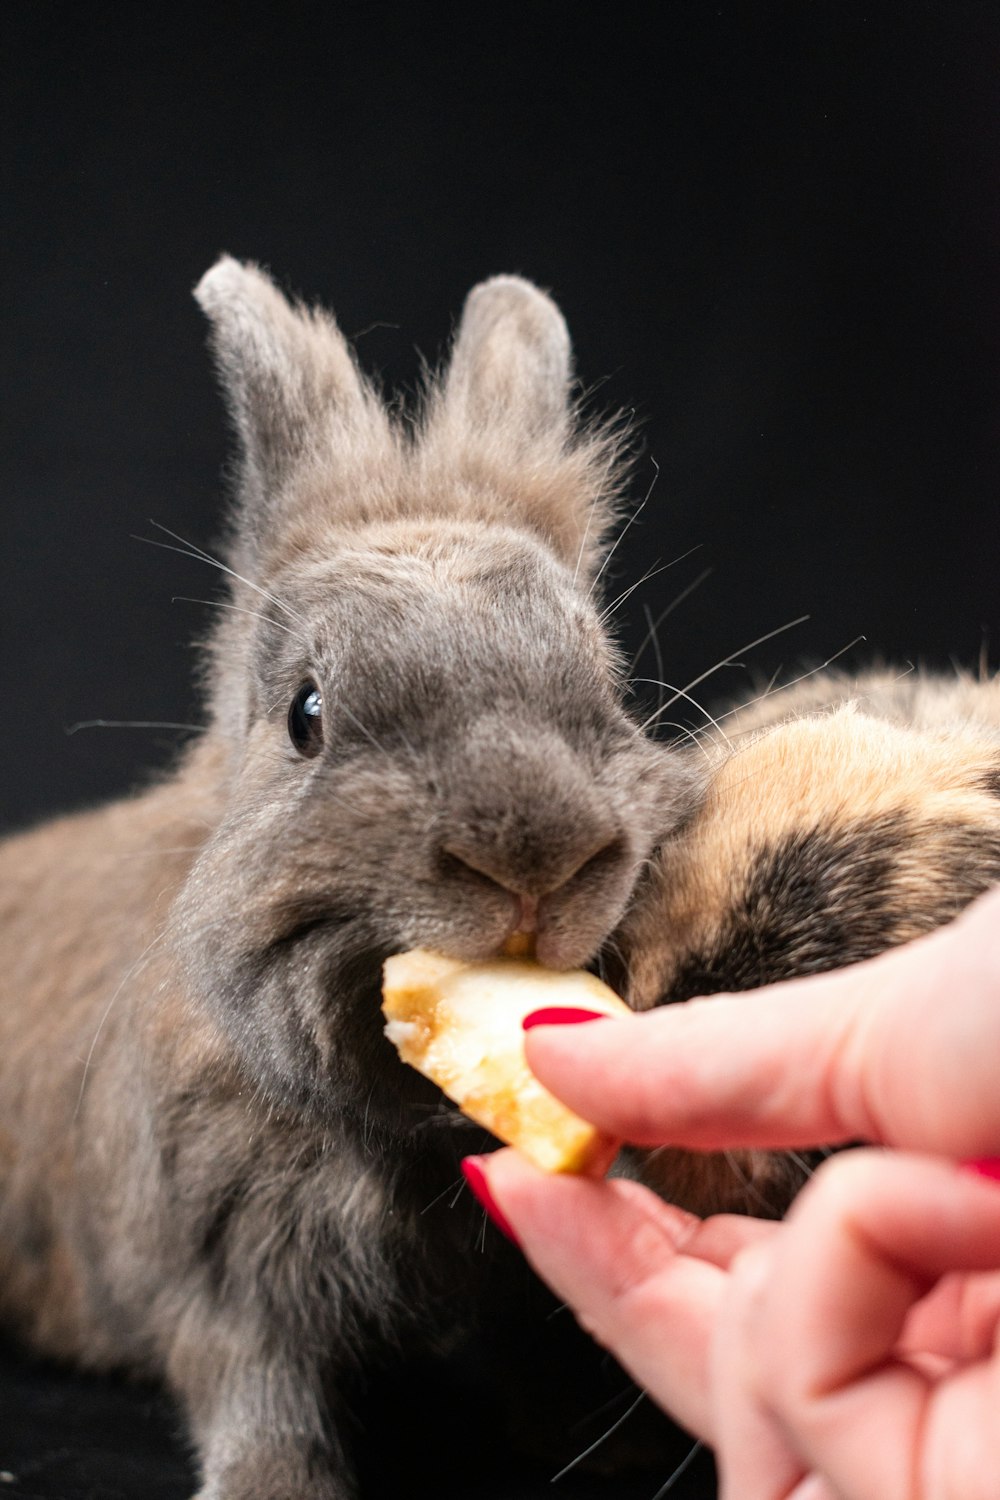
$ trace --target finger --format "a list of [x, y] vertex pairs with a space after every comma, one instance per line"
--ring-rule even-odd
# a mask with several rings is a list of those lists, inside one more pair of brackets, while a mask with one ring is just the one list
[[[851, 1500], [912, 1500], [914, 1473], [926, 1471], [932, 1434], [938, 1462], [952, 1463], [933, 1418], [936, 1403], [952, 1401], [950, 1380], [936, 1383], [898, 1359], [898, 1342], [909, 1312], [939, 1278], [956, 1270], [984, 1271], [1000, 1262], [1000, 1192], [939, 1160], [861, 1151], [826, 1164], [802, 1195], [781, 1234], [766, 1249], [768, 1275], [752, 1286], [744, 1308], [743, 1380], [763, 1412], [773, 1417], [806, 1472], [817, 1471]], [[972, 1379], [989, 1377], [988, 1366], [972, 1367]], [[960, 1426], [953, 1435], [952, 1450], [968, 1429]]]
[[780, 1229], [779, 1222], [754, 1219], [743, 1215], [714, 1215], [697, 1223], [684, 1245], [684, 1253], [706, 1261], [723, 1269], [728, 1269], [734, 1258], [750, 1245], [767, 1241]]
[[946, 1360], [967, 1362], [987, 1357], [995, 1347], [1000, 1326], [1000, 1273], [955, 1273], [944, 1278], [909, 1314], [899, 1341], [900, 1351], [913, 1355], [934, 1355]]
[[[708, 1258], [698, 1256], [700, 1221], [665, 1203], [637, 1184], [623, 1179], [597, 1180], [574, 1176], [541, 1174], [513, 1151], [503, 1150], [479, 1160], [493, 1195], [538, 1274], [570, 1305], [583, 1328], [616, 1356], [640, 1386], [683, 1425], [711, 1443], [713, 1430], [707, 1359], [712, 1326], [727, 1275], [714, 1261], [731, 1256], [738, 1247], [740, 1228], [736, 1218], [705, 1235]], [[753, 1221], [746, 1220], [743, 1233], [746, 1243], [757, 1236]]]
[[1000, 1098], [991, 1061], [1000, 1051], [1000, 896], [997, 891], [944, 930], [848, 970], [793, 981], [751, 994], [719, 996], [587, 1026], [538, 1026], [526, 1035], [526, 1057], [540, 1080], [574, 1110], [615, 1137], [641, 1145], [669, 1144], [708, 1149], [742, 1146], [788, 1147], [864, 1139], [963, 1156], [992, 1153], [1000, 1143]]
[[756, 1363], [757, 1301], [764, 1295], [773, 1274], [775, 1241], [763, 1243], [735, 1259], [716, 1322], [710, 1357], [710, 1373], [716, 1413], [716, 1458], [722, 1496], [748, 1500], [783, 1500], [808, 1494], [811, 1476], [795, 1444], [789, 1442], [779, 1421], [768, 1405], [759, 1399]]
[[786, 1500], [844, 1500], [843, 1496], [836, 1494], [829, 1484], [819, 1475], [813, 1474], [805, 1477], [792, 1491], [788, 1496]]

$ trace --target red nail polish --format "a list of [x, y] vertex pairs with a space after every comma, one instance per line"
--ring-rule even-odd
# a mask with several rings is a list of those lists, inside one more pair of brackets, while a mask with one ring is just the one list
[[576, 1007], [545, 1007], [534, 1011], [525, 1016], [522, 1021], [522, 1029], [527, 1031], [541, 1025], [573, 1024], [608, 1018], [604, 1013]]
[[466, 1158], [461, 1161], [461, 1171], [472, 1194], [494, 1224], [514, 1245], [519, 1247], [519, 1242], [513, 1229], [493, 1198], [483, 1169], [475, 1158]]
[[1000, 1182], [1000, 1157], [989, 1157], [985, 1158], [963, 1160], [960, 1164], [964, 1169], [991, 1180]]

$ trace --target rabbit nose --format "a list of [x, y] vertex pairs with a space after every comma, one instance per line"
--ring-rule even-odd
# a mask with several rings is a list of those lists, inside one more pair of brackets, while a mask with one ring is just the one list
[[539, 907], [544, 898], [554, 895], [589, 867], [598, 868], [616, 859], [621, 854], [621, 842], [616, 832], [607, 837], [603, 831], [599, 836], [576, 841], [574, 847], [562, 850], [554, 858], [554, 851], [547, 850], [545, 860], [521, 862], [501, 847], [459, 839], [451, 839], [443, 845], [443, 852], [461, 865], [510, 894], [516, 904], [517, 930], [533, 933], [538, 927]]

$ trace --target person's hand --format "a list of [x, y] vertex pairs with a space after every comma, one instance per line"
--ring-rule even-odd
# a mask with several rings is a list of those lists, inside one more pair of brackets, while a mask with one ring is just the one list
[[628, 1181], [545, 1177], [508, 1150], [478, 1160], [479, 1178], [536, 1268], [652, 1396], [717, 1449], [724, 1493], [736, 1500], [952, 1500], [1000, 1495], [1000, 1273], [1000, 1189], [957, 1162], [1000, 1153], [1000, 892], [939, 933], [850, 970], [747, 995], [715, 998], [619, 1021], [531, 1030], [528, 1060], [541, 1079], [573, 1108], [622, 1140], [703, 1148], [805, 1146], [866, 1138], [898, 1149], [845, 1153], [822, 1166], [781, 1225], [727, 1216], [700, 1222]]

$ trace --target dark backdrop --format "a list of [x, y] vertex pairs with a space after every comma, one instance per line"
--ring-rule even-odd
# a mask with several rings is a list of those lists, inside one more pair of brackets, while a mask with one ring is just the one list
[[[438, 356], [469, 285], [494, 271], [519, 271], [554, 291], [574, 332], [580, 377], [606, 405], [636, 409], [644, 443], [633, 494], [654, 493], [616, 555], [612, 587], [623, 587], [651, 565], [699, 549], [629, 598], [621, 618], [633, 651], [654, 614], [709, 567], [713, 571], [663, 626], [663, 674], [680, 686], [757, 636], [807, 612], [811, 619], [746, 657], [747, 671], [822, 660], [864, 634], [846, 660], [973, 662], [996, 642], [995, 448], [998, 428], [997, 71], [1000, 18], [993, 0], [857, 4], [686, 3], [590, 8], [558, 1], [528, 7], [245, 4], [237, 11], [158, 4], [32, 4], [4, 7], [3, 410], [2, 754], [8, 823], [115, 792], [170, 753], [169, 732], [65, 729], [91, 719], [190, 721], [190, 646], [204, 613], [173, 595], [212, 595], [210, 570], [134, 541], [155, 520], [205, 546], [217, 532], [226, 433], [190, 288], [221, 249], [265, 262], [289, 288], [331, 304], [370, 368], [390, 383], [413, 386], [422, 354]], [[746, 672], [727, 668], [702, 688], [711, 697], [743, 692]]]
[[[994, 0], [909, 0], [905, 3], [670, 3], [589, 7], [557, 0], [528, 7], [244, 4], [237, 10], [156, 3], [55, 5], [35, 0], [4, 6], [2, 470], [2, 820], [8, 824], [114, 793], [172, 753], [172, 732], [67, 728], [92, 719], [191, 721], [191, 642], [208, 615], [173, 595], [212, 595], [210, 570], [134, 541], [155, 520], [203, 546], [218, 532], [226, 432], [189, 289], [221, 249], [265, 262], [288, 287], [331, 304], [370, 368], [390, 384], [413, 387], [421, 354], [437, 357], [470, 284], [495, 271], [519, 271], [554, 291], [572, 326], [581, 378], [605, 405], [636, 409], [643, 437], [633, 499], [654, 491], [617, 553], [610, 583], [618, 591], [659, 561], [682, 560], [630, 596], [619, 616], [630, 653], [639, 647], [648, 619], [711, 569], [663, 626], [663, 673], [681, 687], [751, 640], [805, 613], [811, 618], [717, 673], [697, 690], [713, 698], [744, 692], [751, 677], [826, 659], [863, 635], [843, 661], [973, 662], [996, 649], [997, 227], [999, 13]], [[31, 1382], [25, 1409], [48, 1411]]]

